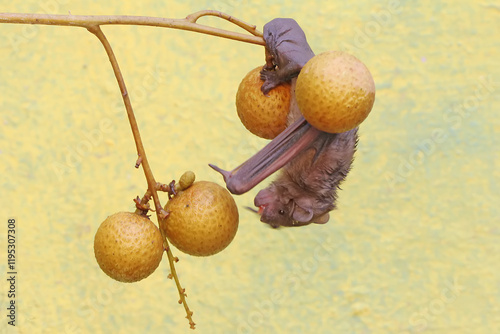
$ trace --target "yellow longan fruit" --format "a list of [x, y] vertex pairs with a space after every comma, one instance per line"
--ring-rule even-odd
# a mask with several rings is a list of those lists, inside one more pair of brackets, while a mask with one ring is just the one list
[[129, 212], [118, 212], [106, 218], [101, 224], [96, 233], [94, 241], [94, 251], [96, 259], [100, 267], [107, 275], [116, 280], [122, 282], [135, 282], [143, 279], [147, 277], [155, 271], [161, 261], [164, 249], [162, 236], [159, 230], [154, 223], [144, 216]]
[[169, 214], [166, 219], [162, 221], [162, 228], [170, 242], [181, 251], [194, 256], [207, 256], [215, 254], [226, 248], [234, 238], [238, 228], [239, 216], [236, 204], [230, 193], [224, 188], [215, 183], [206, 181], [199, 181], [193, 183], [190, 187], [180, 192], [166, 203], [165, 209]]
[[373, 106], [375, 98], [375, 85], [371, 74], [366, 66], [355, 57], [347, 53], [339, 51], [330, 51], [315, 56], [308, 61], [302, 69], [297, 79], [295, 92], [297, 103], [305, 119], [313, 126], [320, 130], [331, 133], [341, 133], [353, 129], [366, 119]]
[[245, 127], [254, 134], [262, 138], [269, 139], [273, 139], [286, 128], [287, 118], [290, 106], [291, 90], [291, 85], [287, 83], [278, 86], [270, 91], [266, 97], [262, 92], [261, 87], [264, 81], [260, 79], [260, 71], [263, 67], [257, 67], [248, 73], [241, 82], [238, 89], [236, 97], [236, 105], [238, 116]]

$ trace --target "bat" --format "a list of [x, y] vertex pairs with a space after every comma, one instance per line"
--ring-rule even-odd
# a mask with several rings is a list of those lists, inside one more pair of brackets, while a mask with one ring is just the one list
[[357, 128], [338, 134], [323, 132], [310, 125], [301, 114], [295, 99], [295, 87], [296, 79], [301, 69], [314, 54], [307, 42], [305, 34], [295, 20], [286, 18], [277, 18], [264, 25], [264, 32], [266, 63], [261, 72], [261, 78], [264, 82], [261, 88], [264, 95], [283, 82], [291, 82], [292, 94], [288, 119], [288, 127], [255, 155], [232, 171], [226, 171], [210, 163], [212, 168], [221, 173], [229, 191], [234, 194], [242, 194], [250, 190], [276, 171], [280, 170], [279, 175], [271, 184], [256, 195], [254, 202], [262, 221], [275, 228], [281, 226], [301, 226], [313, 223], [323, 224], [329, 221], [329, 212], [336, 208], [337, 190], [351, 168], [358, 139]]

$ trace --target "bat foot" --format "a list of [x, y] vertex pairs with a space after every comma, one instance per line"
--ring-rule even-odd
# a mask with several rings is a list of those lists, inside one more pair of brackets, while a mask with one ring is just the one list
[[280, 78], [278, 76], [276, 71], [272, 70], [267, 70], [263, 69], [265, 70], [261, 70], [260, 75], [261, 80], [265, 81], [264, 82], [261, 87], [261, 92], [267, 97], [269, 92], [280, 84], [281, 84]]

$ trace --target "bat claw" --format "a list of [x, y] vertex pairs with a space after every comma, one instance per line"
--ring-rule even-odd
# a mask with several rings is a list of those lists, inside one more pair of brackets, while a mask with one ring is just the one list
[[209, 164], [210, 167], [221, 174], [222, 175], [225, 182], [227, 183], [227, 181], [231, 175], [231, 172], [224, 170], [212, 164]]
[[232, 194], [239, 195], [244, 193], [248, 191], [247, 187], [238, 180], [237, 181], [234, 177], [233, 179], [234, 173], [234, 171], [227, 171], [220, 168], [212, 164], [209, 164], [210, 167], [221, 174], [223, 177], [225, 184], [226, 182], [226, 187]]

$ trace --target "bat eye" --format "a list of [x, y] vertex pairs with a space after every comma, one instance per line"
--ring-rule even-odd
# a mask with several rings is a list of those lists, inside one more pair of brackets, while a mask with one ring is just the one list
[[284, 215], [285, 211], [284, 213], [284, 210], [280, 210], [277, 212], [281, 215]]

